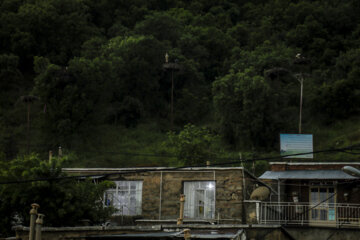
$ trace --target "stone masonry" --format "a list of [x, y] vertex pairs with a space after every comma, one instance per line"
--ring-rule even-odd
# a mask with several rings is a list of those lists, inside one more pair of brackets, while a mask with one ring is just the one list
[[[183, 183], [186, 181], [215, 181], [216, 185], [215, 217], [214, 221], [219, 221], [229, 223], [245, 223], [243, 212], [243, 204], [244, 196], [248, 199], [250, 194], [258, 180], [251, 175], [241, 167], [218, 168], [214, 167], [206, 167], [202, 168], [192, 168], [173, 170], [166, 168], [157, 168], [151, 169], [145, 172], [131, 173], [125, 173], [125, 169], [64, 169], [65, 172], [80, 174], [104, 174], [112, 172], [119, 172], [119, 175], [113, 176], [108, 180], [132, 180], [143, 181], [142, 200], [142, 216], [139, 218], [156, 220], [177, 219], [179, 216], [179, 211], [180, 205], [179, 198], [183, 191]], [[243, 180], [245, 179], [246, 191], [243, 193]], [[243, 178], [243, 173], [245, 173], [245, 178]], [[124, 174], [120, 174], [123, 170]]]

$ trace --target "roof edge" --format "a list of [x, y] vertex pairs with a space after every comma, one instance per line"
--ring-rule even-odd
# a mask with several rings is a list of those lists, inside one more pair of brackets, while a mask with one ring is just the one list
[[89, 172], [95, 172], [99, 171], [106, 172], [120, 171], [118, 172], [127, 171], [136, 171], [140, 170], [151, 171], [200, 171], [212, 170], [210, 171], [217, 170], [241, 170], [244, 168], [242, 167], [192, 167], [182, 168], [172, 167], [174, 168], [168, 167], [137, 167], [133, 168], [62, 168], [62, 171], [67, 172], [80, 172], [84, 171]]
[[360, 165], [360, 162], [272, 162], [268, 163], [271, 165]]

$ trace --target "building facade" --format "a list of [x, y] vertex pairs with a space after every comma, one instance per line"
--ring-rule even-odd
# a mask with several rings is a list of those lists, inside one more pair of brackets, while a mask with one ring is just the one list
[[260, 223], [270, 223], [295, 224], [317, 226], [354, 226], [358, 227], [360, 222], [360, 181], [358, 177], [351, 176], [342, 171], [342, 167], [347, 166], [359, 167], [360, 163], [308, 163], [299, 163], [275, 162], [270, 164], [272, 170], [266, 172], [259, 178], [276, 189], [279, 194], [271, 198], [270, 201], [261, 203], [261, 208]]
[[124, 219], [175, 220], [179, 218], [180, 208], [180, 195], [185, 194], [184, 213], [184, 221], [193, 220], [202, 221], [210, 223], [216, 222], [227, 223], [245, 223], [244, 210], [244, 199], [248, 199], [252, 191], [257, 185], [262, 184], [258, 179], [253, 176], [241, 167], [230, 167], [226, 168], [210, 167], [205, 167], [201, 168], [183, 168], [179, 169], [163, 168], [94, 168], [90, 169], [79, 168], [63, 169], [64, 172], [82, 175], [92, 175], [96, 174], [103, 175], [103, 179], [111, 180], [115, 183], [113, 188], [107, 190], [104, 197], [104, 205], [117, 208], [113, 218]]

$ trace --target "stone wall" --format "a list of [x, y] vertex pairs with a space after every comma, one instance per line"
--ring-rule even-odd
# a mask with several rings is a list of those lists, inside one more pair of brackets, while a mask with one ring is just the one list
[[[243, 200], [243, 170], [240, 168], [228, 168], [222, 169], [218, 168], [216, 169], [188, 170], [174, 171], [161, 171], [123, 175], [119, 178], [111, 180], [139, 180], [143, 181], [142, 205], [142, 217], [146, 219], [175, 219], [179, 217], [179, 211], [180, 205], [179, 198], [183, 191], [183, 183], [186, 181], [216, 181], [216, 201], [215, 206], [216, 210], [215, 217], [222, 219], [233, 220], [238, 222], [242, 222]], [[246, 174], [246, 179], [247, 188], [253, 189], [254, 179]]]
[[246, 217], [246, 223], [249, 224], [258, 224], [259, 222], [260, 208], [259, 210], [261, 201], [253, 200], [245, 200], [244, 203], [244, 213]]

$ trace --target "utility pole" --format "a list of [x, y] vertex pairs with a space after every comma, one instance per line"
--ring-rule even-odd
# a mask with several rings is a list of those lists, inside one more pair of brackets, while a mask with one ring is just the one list
[[165, 62], [163, 65], [163, 69], [167, 71], [171, 71], [171, 96], [170, 113], [170, 117], [171, 127], [173, 127], [174, 115], [174, 71], [178, 71], [180, 70], [180, 66], [177, 62], [177, 60], [176, 59], [174, 63], [170, 63], [169, 60], [169, 56], [167, 52], [165, 55]]

